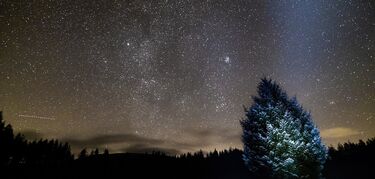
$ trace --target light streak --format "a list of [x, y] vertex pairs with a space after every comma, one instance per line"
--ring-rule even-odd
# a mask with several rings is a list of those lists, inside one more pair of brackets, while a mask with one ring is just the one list
[[57, 118], [51, 117], [47, 117], [32, 115], [17, 115], [20, 117], [28, 118], [41, 119], [54, 120]]

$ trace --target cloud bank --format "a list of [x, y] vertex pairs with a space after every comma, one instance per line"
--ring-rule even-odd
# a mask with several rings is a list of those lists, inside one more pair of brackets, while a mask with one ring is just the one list
[[85, 148], [100, 148], [98, 149], [108, 148], [112, 152], [120, 152], [143, 153], [155, 151], [159, 151], [167, 153], [172, 155], [179, 154], [187, 152], [193, 152], [198, 150], [203, 149], [208, 146], [217, 147], [214, 145], [218, 142], [224, 144], [232, 143], [236, 144], [240, 142], [240, 135], [233, 131], [225, 129], [219, 130], [208, 130], [190, 129], [184, 132], [184, 136], [188, 136], [191, 140], [171, 140], [161, 139], [146, 137], [130, 133], [118, 134], [114, 134], [98, 135], [87, 138], [80, 139], [76, 138], [66, 138], [61, 141], [67, 142], [71, 145], [74, 153], [78, 153], [79, 151]]
[[345, 137], [352, 136], [360, 134], [360, 132], [354, 129], [345, 127], [335, 127], [333, 128], [325, 129], [321, 131], [321, 135], [323, 138], [330, 139], [342, 138]]

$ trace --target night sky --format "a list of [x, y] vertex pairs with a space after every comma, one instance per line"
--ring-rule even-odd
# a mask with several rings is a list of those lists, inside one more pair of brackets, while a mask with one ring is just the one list
[[13, 125], [16, 131], [24, 133], [28, 139], [53, 138], [70, 142], [75, 152], [85, 147], [109, 148], [110, 152], [143, 152], [157, 149], [173, 154], [191, 151], [233, 148], [242, 148], [240, 120], [245, 116], [243, 105], [248, 106], [252, 104], [251, 95], [256, 95], [256, 87], [261, 77], [269, 77], [279, 82], [291, 97], [295, 96], [304, 107], [311, 112], [326, 145], [375, 137], [375, 1], [285, 1], [281, 2], [271, 1], [228, 0], [224, 1], [205, 0], [187, 1], [178, 0], [152, 1], [101, 1], [97, 0], [53, 1], [1, 0], [0, 8], [0, 108], [4, 113], [4, 119]]

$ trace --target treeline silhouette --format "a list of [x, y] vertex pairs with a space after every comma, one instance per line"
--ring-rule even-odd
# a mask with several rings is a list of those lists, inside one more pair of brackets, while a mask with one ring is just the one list
[[362, 139], [357, 143], [348, 142], [343, 144], [338, 144], [337, 148], [330, 146], [328, 152], [329, 156], [324, 169], [324, 173], [327, 178], [374, 178], [375, 176], [374, 172], [375, 168], [375, 138], [370, 138], [365, 143]]
[[108, 176], [120, 176], [126, 178], [210, 178], [248, 178], [251, 174], [246, 168], [242, 161], [242, 151], [235, 149], [231, 149], [218, 152], [216, 151], [205, 154], [201, 151], [194, 153], [189, 153], [178, 156], [170, 156], [162, 152], [155, 151], [147, 154], [126, 153], [108, 154], [110, 155], [101, 154], [97, 155], [95, 154], [84, 157], [79, 157], [74, 163], [73, 172], [79, 177], [95, 177], [112, 178]]
[[73, 161], [74, 157], [71, 152], [70, 147], [68, 143], [62, 143], [57, 140], [53, 140], [41, 139], [37, 141], [29, 141], [21, 134], [14, 135], [12, 126], [10, 124], [6, 125], [4, 121], [3, 122], [2, 112], [0, 112], [0, 165], [9, 167], [32, 166], [52, 166], [56, 165], [58, 166], [63, 165], [69, 162]]
[[[228, 178], [232, 179], [241, 178], [255, 178], [250, 171], [246, 168], [242, 159], [243, 151], [236, 149], [232, 149], [221, 151], [214, 150], [214, 151], [207, 153], [200, 151], [193, 153], [188, 153], [176, 156], [171, 156], [159, 151], [155, 151], [151, 153], [138, 154], [134, 153], [122, 153], [110, 154], [108, 150], [100, 151], [96, 148], [90, 152], [84, 148], [75, 159], [71, 152], [69, 144], [53, 140], [42, 139], [33, 141], [29, 141], [21, 134], [14, 135], [11, 124], [6, 125], [0, 111], [0, 157], [1, 167], [0, 178], [113, 178], [117, 177], [126, 178], [214, 178]], [[375, 137], [365, 142], [361, 140], [357, 143], [349, 143], [339, 144], [337, 148], [329, 147], [329, 157], [325, 165], [323, 174], [327, 178], [374, 178], [373, 170], [374, 168], [374, 149]]]

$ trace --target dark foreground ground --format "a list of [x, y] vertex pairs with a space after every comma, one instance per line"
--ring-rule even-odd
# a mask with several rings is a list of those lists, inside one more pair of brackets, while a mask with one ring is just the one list
[[247, 178], [250, 174], [246, 169], [241, 160], [241, 152], [236, 150], [229, 153], [214, 157], [206, 158], [198, 156], [190, 156], [182, 158], [177, 158], [159, 154], [133, 154], [129, 153], [125, 154], [117, 154], [90, 156], [82, 159], [78, 159], [64, 166], [27, 167], [23, 167], [19, 168], [15, 167], [7, 171], [9, 178], [29, 178], [32, 176], [36, 176], [39, 178]]
[[[63, 164], [35, 164], [32, 166], [17, 166], [7, 167], [1, 172], [5, 177], [0, 178], [124, 178], [175, 178], [173, 179], [184, 178], [196, 179], [205, 178], [229, 179], [254, 178], [251, 174], [245, 167], [241, 158], [242, 152], [239, 150], [233, 150], [205, 157], [198, 155], [191, 155], [178, 158], [164, 155], [159, 153], [147, 154], [133, 154], [129, 153], [125, 154], [95, 155], [79, 159]], [[369, 156], [363, 156], [353, 153], [341, 153], [337, 151], [330, 151], [330, 158], [325, 165], [324, 176], [326, 178], [375, 178], [374, 171], [375, 171], [373, 155]]]

